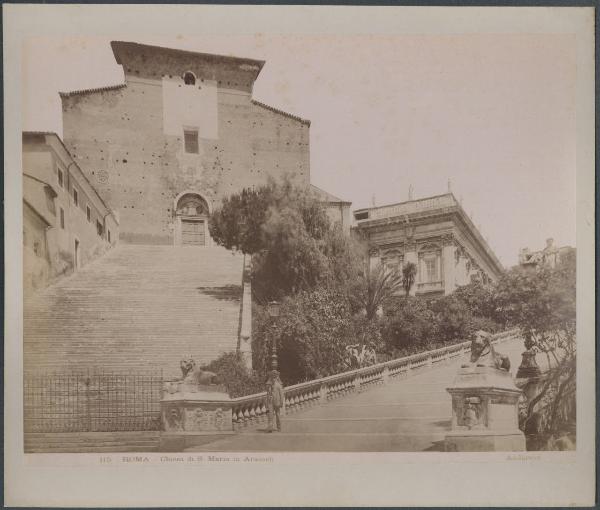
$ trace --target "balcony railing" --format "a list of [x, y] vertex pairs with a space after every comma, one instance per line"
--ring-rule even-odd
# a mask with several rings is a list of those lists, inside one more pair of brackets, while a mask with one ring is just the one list
[[434, 281], [436, 282], [431, 282], [417, 283], [416, 293], [419, 294], [424, 293], [444, 291], [444, 281]]
[[456, 203], [451, 195], [444, 195], [440, 196], [393, 205], [370, 209], [368, 219], [371, 220], [405, 215], [439, 208], [455, 206]]
[[[467, 341], [438, 349], [417, 354], [334, 375], [327, 377], [290, 386], [284, 388], [286, 415], [315, 405], [319, 405], [348, 394], [360, 392], [368, 388], [406, 377], [420, 368], [430, 366], [462, 355], [470, 351], [471, 342]], [[232, 399], [232, 417], [235, 431], [250, 426], [257, 426], [267, 422], [268, 416], [265, 392]], [[510, 339], [518, 333], [518, 329], [513, 329], [494, 335], [492, 342], [496, 343]]]

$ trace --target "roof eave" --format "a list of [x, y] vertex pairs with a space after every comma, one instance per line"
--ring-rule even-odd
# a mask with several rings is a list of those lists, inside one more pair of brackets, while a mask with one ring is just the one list
[[120, 65], [124, 65], [120, 57], [120, 50], [125, 47], [140, 49], [146, 49], [152, 51], [160, 51], [170, 53], [184, 54], [200, 58], [220, 59], [224, 59], [241, 64], [249, 64], [258, 66], [257, 77], [267, 61], [242, 57], [215, 54], [179, 49], [139, 43], [128, 41], [110, 41], [111, 48], [116, 61]]

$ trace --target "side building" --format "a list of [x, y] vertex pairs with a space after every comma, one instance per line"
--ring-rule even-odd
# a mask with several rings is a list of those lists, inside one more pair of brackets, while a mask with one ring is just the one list
[[450, 294], [459, 286], [475, 281], [485, 283], [497, 280], [503, 271], [502, 265], [452, 193], [410, 201], [391, 205], [354, 210], [355, 232], [368, 241], [371, 267], [381, 262], [388, 270], [400, 271], [404, 264], [411, 262], [417, 266], [417, 277], [410, 294], [431, 296]]
[[55, 133], [39, 132], [24, 132], [22, 136], [23, 158], [23, 249], [24, 291], [26, 295], [49, 284], [53, 279], [70, 273], [104, 253], [119, 240], [119, 224], [116, 216], [97, 193]]
[[351, 203], [335, 196], [311, 184], [311, 190], [324, 206], [327, 215], [332, 225], [338, 224], [344, 232], [349, 233], [351, 228], [350, 211]]
[[528, 247], [522, 248], [519, 252], [519, 264], [521, 267], [529, 269], [543, 266], [547, 266], [554, 268], [560, 261], [564, 257], [571, 253], [575, 252], [575, 248], [569, 246], [557, 247], [554, 244], [554, 239], [549, 237], [546, 241], [546, 247], [542, 250], [532, 252]]

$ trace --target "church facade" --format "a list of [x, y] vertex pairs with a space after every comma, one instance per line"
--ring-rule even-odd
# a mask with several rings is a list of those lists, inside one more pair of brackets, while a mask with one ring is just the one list
[[416, 280], [411, 290], [412, 295], [434, 296], [450, 294], [459, 286], [478, 281], [485, 283], [496, 281], [503, 271], [502, 265], [452, 193], [379, 207], [354, 210], [355, 229], [369, 244], [370, 263], [372, 267], [380, 263], [388, 270], [400, 272], [403, 266], [410, 261], [417, 266]]
[[[299, 185], [310, 186], [309, 135], [310, 122], [254, 100], [252, 96], [253, 87], [265, 61], [184, 51], [128, 42], [112, 42], [111, 46], [117, 63], [123, 67], [125, 83], [96, 89], [60, 93], [62, 104], [64, 141], [73, 157], [100, 194], [120, 215], [120, 239], [129, 243], [211, 245], [207, 217], [226, 195], [266, 183], [269, 176], [276, 178], [287, 175]], [[314, 189], [323, 200], [330, 215], [339, 208], [339, 221], [348, 223], [349, 203]]]

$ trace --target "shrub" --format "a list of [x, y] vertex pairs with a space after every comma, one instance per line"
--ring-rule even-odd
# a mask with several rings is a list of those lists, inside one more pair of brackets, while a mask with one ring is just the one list
[[494, 298], [494, 293], [495, 287], [491, 285], [485, 285], [480, 282], [474, 282], [467, 285], [458, 287], [452, 294], [453, 297], [465, 303], [472, 314], [477, 317], [484, 317], [492, 320], [496, 320], [496, 314]]
[[498, 333], [503, 329], [502, 326], [492, 319], [487, 317], [482, 317], [472, 315], [468, 327], [469, 335], [479, 330], [483, 330], [492, 333]]
[[517, 267], [505, 273], [496, 285], [495, 296], [496, 309], [505, 316], [507, 325], [519, 327], [525, 339], [525, 348], [546, 357], [547, 367], [538, 391], [527, 403], [521, 425], [524, 430], [532, 429], [538, 434], [553, 434], [562, 433], [566, 427], [575, 425], [576, 373], [577, 350], [576, 339], [576, 266], [575, 251], [562, 256], [556, 267], [541, 265], [533, 271]]
[[409, 353], [421, 350], [435, 342], [438, 332], [436, 317], [434, 313], [429, 309], [427, 301], [421, 299], [407, 298], [401, 298], [396, 300], [384, 310], [384, 316], [382, 328], [385, 345], [390, 353], [396, 352]]
[[438, 336], [439, 341], [445, 344], [463, 340], [467, 338], [471, 332], [470, 326], [472, 321], [473, 316], [466, 302], [452, 295], [430, 301], [430, 307], [436, 316]]
[[260, 392], [265, 390], [264, 378], [260, 378], [258, 374], [247, 369], [243, 360], [240, 354], [235, 352], [230, 352], [222, 355], [217, 359], [202, 367], [205, 370], [215, 372], [221, 380], [232, 398]]
[[346, 346], [355, 343], [359, 343], [370, 334], [364, 318], [352, 318], [347, 297], [344, 293], [330, 289], [321, 289], [310, 292], [301, 292], [295, 296], [284, 299], [281, 306], [280, 315], [276, 321], [271, 320], [261, 306], [255, 306], [253, 344], [254, 365], [260, 373], [266, 373], [269, 368], [272, 342], [276, 341], [278, 358], [282, 380], [287, 385], [331, 375], [346, 370], [345, 364]]

